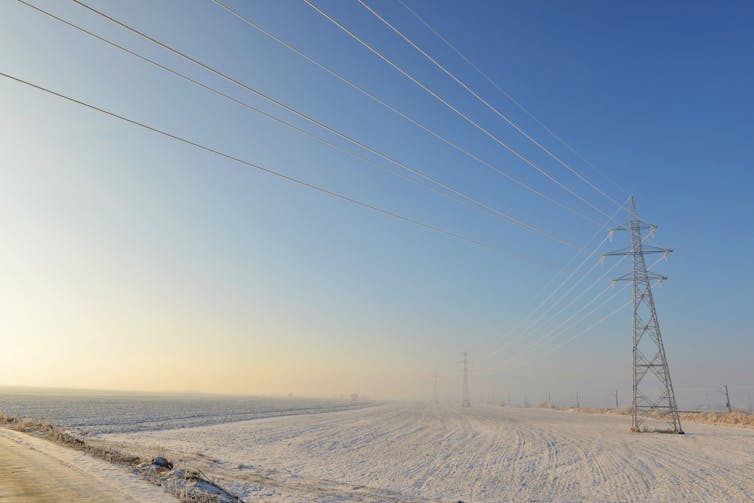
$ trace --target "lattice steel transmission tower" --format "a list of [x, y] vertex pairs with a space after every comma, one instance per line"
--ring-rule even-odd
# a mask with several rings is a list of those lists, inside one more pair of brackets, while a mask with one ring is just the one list
[[628, 226], [616, 227], [610, 231], [623, 230], [630, 232], [631, 238], [631, 247], [625, 250], [607, 253], [602, 256], [611, 256], [630, 255], [632, 259], [632, 271], [614, 281], [633, 281], [633, 374], [632, 431], [640, 432], [645, 422], [651, 415], [667, 422], [672, 432], [683, 433], [682, 429], [652, 293], [652, 281], [664, 281], [666, 277], [648, 272], [645, 260], [647, 254], [662, 254], [666, 256], [673, 250], [644, 245], [643, 231], [648, 230], [651, 236], [656, 230], [656, 226], [644, 223], [639, 217], [633, 196], [630, 197], [630, 214]]
[[433, 402], [436, 404], [440, 403], [439, 402], [438, 387], [438, 375], [436, 371], [433, 375]]
[[463, 351], [463, 359], [459, 363], [463, 363], [463, 384], [461, 406], [464, 407], [471, 407], [470, 402], [468, 384], [468, 355], [467, 351]]

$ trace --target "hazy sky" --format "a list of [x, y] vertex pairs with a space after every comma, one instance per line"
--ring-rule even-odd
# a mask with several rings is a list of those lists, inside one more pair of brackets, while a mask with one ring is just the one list
[[[573, 303], [559, 315], [524, 333], [531, 311], [586, 257], [582, 252], [391, 175], [152, 66], [12, 0], [0, 3], [0, 70], [252, 162], [400, 214], [514, 252], [525, 259], [449, 237], [319, 193], [141, 129], [0, 77], [0, 385], [19, 385], [333, 396], [353, 392], [385, 398], [429, 398], [435, 371], [443, 397], [454, 400], [460, 393], [458, 359], [465, 348], [472, 359], [472, 399], [528, 395], [533, 402], [550, 390], [564, 402], [576, 391], [600, 404], [617, 387], [627, 396], [630, 382], [630, 314], [627, 308], [586, 334], [581, 332], [630, 299], [628, 288], [603, 305], [613, 289], [590, 306], [601, 309], [556, 333], [560, 324], [627, 270], [628, 260], [600, 279], [615, 260], [599, 265], [550, 312]], [[563, 146], [449, 49], [396, 0], [368, 3], [570, 166], [621, 204], [633, 192], [643, 218], [659, 225], [656, 243], [676, 250], [657, 270], [671, 277], [655, 295], [680, 405], [719, 400], [715, 387], [727, 382], [743, 401], [754, 388], [752, 287], [754, 147], [754, 8], [748, 2], [440, 2], [411, 0], [407, 4], [594, 165], [596, 170]], [[560, 239], [590, 250], [604, 238], [607, 219], [483, 135], [301, 1], [227, 1], [248, 18], [495, 167], [587, 217], [582, 218], [522, 188], [416, 128], [206, 0], [110, 2], [92, 0], [92, 5], [314, 118]], [[603, 212], [613, 214], [619, 208], [545, 154], [431, 64], [356, 1], [317, 1], [318, 5], [480, 124]], [[337, 144], [353, 149], [348, 143], [97, 16], [72, 2], [29, 0], [55, 14]], [[627, 246], [627, 236], [616, 235], [598, 253]], [[362, 151], [374, 164], [391, 165]]]

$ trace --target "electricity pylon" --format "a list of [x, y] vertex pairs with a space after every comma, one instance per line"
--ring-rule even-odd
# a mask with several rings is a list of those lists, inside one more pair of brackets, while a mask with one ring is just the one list
[[463, 384], [461, 406], [464, 407], [471, 407], [470, 402], [468, 384], [468, 354], [465, 350], [463, 353], [463, 359], [458, 363], [463, 363]]
[[433, 375], [433, 392], [434, 390], [433, 397], [433, 402], [436, 404], [440, 403], [439, 402], [438, 389], [438, 375], [436, 371]]
[[647, 418], [654, 415], [667, 422], [673, 432], [683, 434], [656, 311], [650, 282], [654, 280], [663, 281], [666, 277], [648, 272], [644, 255], [661, 253], [667, 256], [672, 250], [643, 245], [643, 231], [648, 229], [651, 236], [656, 230], [656, 226], [647, 224], [640, 220], [633, 197], [631, 195], [629, 225], [611, 229], [611, 233], [617, 230], [624, 230], [631, 233], [631, 248], [604, 254], [603, 257], [610, 256], [630, 255], [632, 259], [632, 271], [614, 281], [630, 280], [633, 284], [633, 374], [632, 431], [639, 432]]

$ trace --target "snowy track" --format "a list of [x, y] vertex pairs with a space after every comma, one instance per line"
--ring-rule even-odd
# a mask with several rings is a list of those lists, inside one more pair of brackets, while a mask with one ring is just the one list
[[27, 503], [50, 502], [88, 502], [97, 503], [144, 502], [165, 503], [178, 501], [158, 487], [152, 485], [125, 469], [76, 451], [27, 434], [0, 428], [0, 502]]
[[149, 448], [158, 445], [192, 458], [229, 487], [250, 500], [283, 498], [287, 501], [456, 501], [476, 502], [527, 501], [751, 501], [754, 497], [754, 430], [686, 423], [687, 435], [628, 433], [629, 417], [594, 414], [579, 414], [546, 410], [481, 407], [468, 409], [420, 405], [392, 404], [336, 413], [266, 419], [186, 429], [112, 435], [104, 437]]

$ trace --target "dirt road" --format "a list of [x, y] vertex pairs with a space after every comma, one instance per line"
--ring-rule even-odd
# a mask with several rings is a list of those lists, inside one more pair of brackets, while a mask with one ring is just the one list
[[0, 502], [26, 503], [35, 502], [98, 502], [102, 503], [143, 501], [158, 502], [176, 502], [173, 498], [158, 487], [151, 485], [123, 469], [87, 455], [52, 443], [48, 441], [6, 429], [0, 427]]

